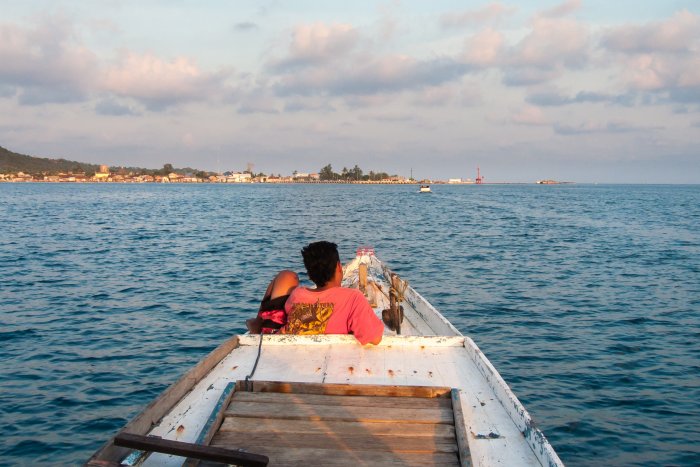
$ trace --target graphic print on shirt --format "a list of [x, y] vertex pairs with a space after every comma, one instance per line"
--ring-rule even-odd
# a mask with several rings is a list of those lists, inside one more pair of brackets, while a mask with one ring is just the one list
[[324, 334], [329, 319], [333, 312], [333, 303], [321, 303], [318, 301], [315, 303], [294, 303], [287, 318], [287, 328], [286, 333], [293, 334]]

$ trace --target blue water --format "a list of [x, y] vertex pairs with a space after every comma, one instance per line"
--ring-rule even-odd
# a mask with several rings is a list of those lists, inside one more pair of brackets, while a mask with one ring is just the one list
[[138, 185], [0, 184], [0, 464], [78, 464], [86, 458], [184, 371], [231, 334], [243, 331], [243, 320], [254, 313], [267, 281], [282, 267], [303, 272], [299, 251], [306, 242], [324, 238], [338, 242], [343, 259], [351, 259], [358, 244], [374, 245], [380, 257], [405, 278], [464, 333], [471, 335], [517, 394], [567, 465], [700, 465], [700, 186], [433, 186], [433, 195], [417, 195], [415, 187], [393, 186]]

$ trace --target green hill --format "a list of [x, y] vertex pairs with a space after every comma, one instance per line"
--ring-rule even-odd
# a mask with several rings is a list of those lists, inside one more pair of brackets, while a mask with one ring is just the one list
[[12, 173], [21, 172], [33, 174], [67, 172], [94, 172], [99, 169], [99, 165], [84, 163], [62, 159], [54, 159], [34, 157], [15, 153], [0, 146], [0, 173]]
[[[88, 174], [92, 174], [98, 171], [100, 165], [60, 159], [41, 158], [15, 153], [0, 146], [0, 172], [5, 174], [21, 172], [34, 175], [47, 174], [70, 173], [77, 173], [82, 172]], [[117, 173], [125, 173], [148, 174], [154, 175], [158, 174], [163, 175], [173, 172], [180, 174], [193, 173], [197, 174], [201, 178], [214, 174], [211, 172], [206, 172], [196, 169], [188, 167], [184, 168], [175, 168], [170, 164], [165, 164], [162, 169], [151, 169], [136, 167], [123, 167], [111, 166], [109, 171]]]

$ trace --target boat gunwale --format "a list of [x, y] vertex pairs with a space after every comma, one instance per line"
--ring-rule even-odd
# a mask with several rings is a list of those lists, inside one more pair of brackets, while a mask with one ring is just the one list
[[240, 336], [234, 335], [218, 346], [204, 357], [193, 367], [169, 386], [152, 401], [113, 436], [97, 451], [90, 458], [84, 465], [89, 466], [102, 466], [106, 462], [121, 462], [133, 449], [119, 447], [114, 444], [115, 438], [119, 435], [125, 433], [145, 435], [187, 395], [203, 379], [226, 357], [234, 350], [240, 346]]

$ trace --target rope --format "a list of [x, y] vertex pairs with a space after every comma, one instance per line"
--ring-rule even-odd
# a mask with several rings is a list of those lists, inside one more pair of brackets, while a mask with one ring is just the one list
[[255, 372], [261, 355], [261, 351], [263, 339], [263, 334], [261, 331], [259, 342], [257, 354], [256, 359], [250, 374], [245, 377], [245, 390], [248, 392], [252, 391], [252, 383], [250, 380]]
[[398, 306], [399, 306], [404, 299], [405, 292], [408, 287], [408, 281], [400, 280], [402, 279], [397, 278], [397, 287], [390, 287], [390, 292], [394, 297]]

